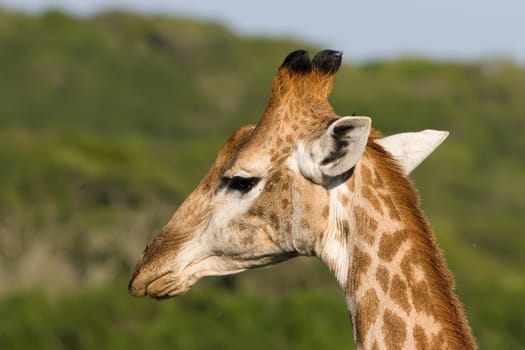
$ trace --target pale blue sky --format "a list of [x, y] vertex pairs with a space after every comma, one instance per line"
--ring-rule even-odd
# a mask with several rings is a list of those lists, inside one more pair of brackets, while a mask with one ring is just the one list
[[361, 60], [408, 55], [421, 55], [442, 59], [477, 59], [496, 56], [505, 56], [525, 64], [525, 0], [442, 0], [438, 1], [410, 0], [383, 1], [375, 0], [345, 1], [327, 0], [319, 1], [277, 0], [253, 1], [239, 0], [35, 0], [0, 0], [0, 7], [20, 9], [31, 12], [38, 12], [50, 7], [61, 8], [78, 15], [84, 15], [110, 8], [122, 8], [144, 13], [160, 13], [170, 15], [182, 15], [219, 21], [239, 32], [246, 34], [259, 34], [275, 36], [290, 36], [311, 42], [323, 48], [344, 49], [346, 59]]

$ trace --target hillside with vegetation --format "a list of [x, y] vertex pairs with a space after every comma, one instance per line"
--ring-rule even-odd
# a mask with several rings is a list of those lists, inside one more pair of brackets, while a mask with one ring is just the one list
[[[347, 349], [352, 347], [351, 330], [342, 293], [334, 279], [316, 258], [299, 258], [272, 268], [246, 272], [237, 276], [204, 279], [185, 296], [161, 302], [127, 296], [127, 283], [132, 268], [148, 240], [162, 228], [176, 208], [200, 180], [224, 140], [241, 125], [257, 122], [266, 104], [273, 74], [289, 51], [304, 47], [312, 53], [320, 48], [291, 40], [239, 36], [221, 25], [177, 18], [148, 17], [116, 12], [80, 19], [54, 11], [32, 16], [0, 11], [0, 321], [0, 349], [150, 349]], [[525, 235], [525, 68], [505, 59], [475, 62], [438, 62], [418, 57], [358, 64], [345, 63], [337, 75], [331, 101], [339, 115], [371, 115], [374, 127], [386, 134], [430, 128], [451, 131], [449, 139], [412, 175], [439, 243], [456, 278], [456, 286], [481, 349], [525, 349]]]

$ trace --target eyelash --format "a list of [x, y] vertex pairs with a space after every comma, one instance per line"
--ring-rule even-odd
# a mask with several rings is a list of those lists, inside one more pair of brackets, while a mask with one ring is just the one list
[[238, 191], [244, 194], [248, 192], [258, 183], [260, 179], [258, 178], [252, 177], [248, 178], [237, 176], [235, 176], [230, 179], [229, 180], [228, 185], [228, 189]]

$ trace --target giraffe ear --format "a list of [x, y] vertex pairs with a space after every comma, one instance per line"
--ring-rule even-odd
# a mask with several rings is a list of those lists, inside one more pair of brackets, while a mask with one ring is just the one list
[[425, 131], [396, 134], [374, 141], [379, 144], [395, 158], [399, 163], [406, 177], [426, 158], [446, 139], [449, 134], [449, 131], [423, 130]]
[[371, 127], [371, 119], [368, 117], [351, 117], [342, 117], [333, 122], [321, 137], [314, 141], [308, 150], [301, 144], [299, 148], [299, 167], [303, 175], [316, 183], [321, 184], [325, 183], [326, 178], [336, 177], [343, 174], [353, 168], [359, 160], [365, 150]]

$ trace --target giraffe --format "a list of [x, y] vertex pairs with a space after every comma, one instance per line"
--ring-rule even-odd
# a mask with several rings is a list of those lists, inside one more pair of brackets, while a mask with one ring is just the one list
[[357, 349], [475, 349], [476, 345], [462, 307], [454, 291], [453, 280], [435, 240], [433, 233], [419, 206], [418, 197], [407, 177], [447, 136], [447, 132], [428, 130], [385, 137], [371, 127], [371, 118], [363, 116], [337, 116], [328, 100], [335, 74], [341, 65], [342, 53], [332, 50], [320, 51], [311, 61], [306, 50], [297, 50], [287, 56], [274, 77], [268, 104], [259, 123], [241, 127], [223, 145], [208, 172], [196, 188], [179, 207], [164, 228], [147, 246], [135, 269], [129, 285], [130, 295], [164, 298], [182, 294], [203, 276], [232, 274], [253, 268], [273, 264], [299, 255], [320, 257], [332, 272], [343, 289], [352, 324]]

